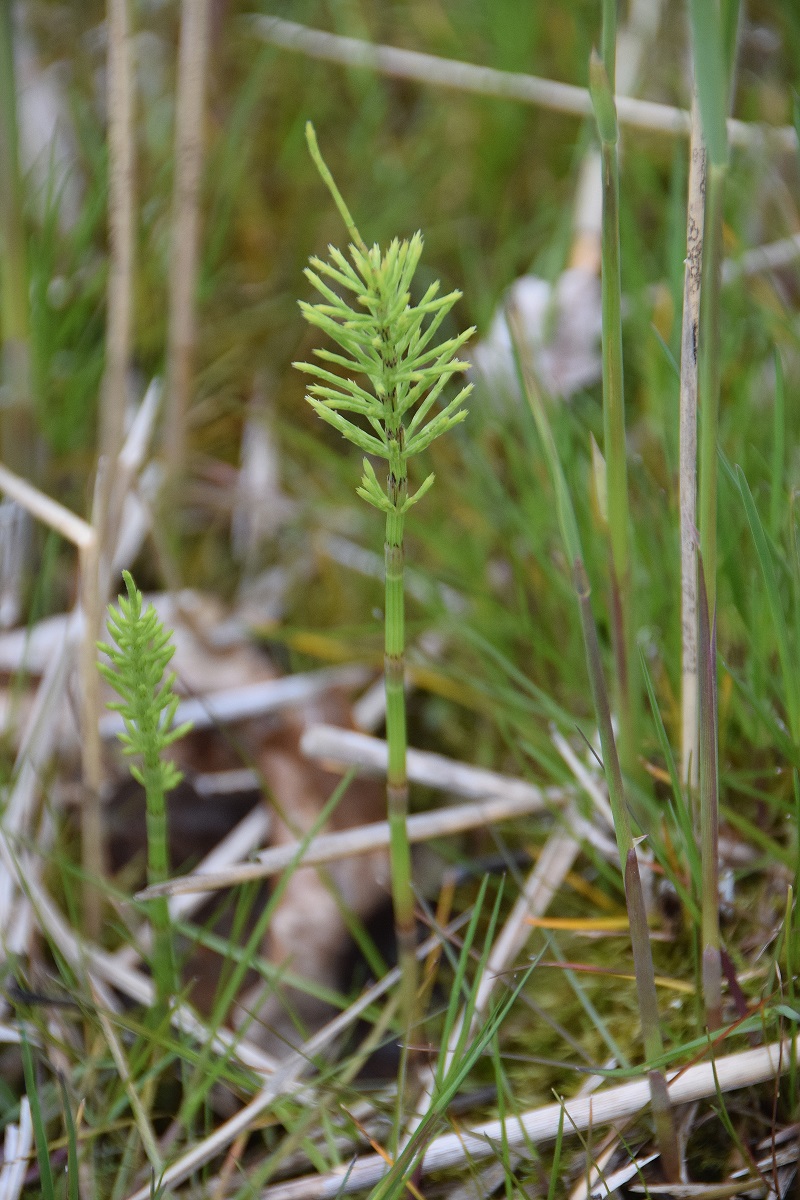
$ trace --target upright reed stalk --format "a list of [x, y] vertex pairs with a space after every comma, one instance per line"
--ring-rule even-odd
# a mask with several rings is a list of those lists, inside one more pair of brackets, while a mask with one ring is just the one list
[[165, 417], [165, 446], [169, 483], [175, 484], [185, 467], [189, 400], [196, 335], [195, 294], [198, 271], [200, 224], [200, 193], [203, 159], [205, 99], [210, 36], [211, 0], [184, 0], [181, 6], [181, 23], [176, 96], [175, 153], [171, 237], [167, 361], [167, 397]]
[[105, 603], [109, 581], [107, 577], [108, 561], [115, 539], [121, 498], [117, 495], [115, 463], [123, 442], [132, 321], [135, 211], [134, 202], [134, 113], [129, 0], [107, 0], [108, 45], [107, 63], [108, 131], [108, 209], [109, 257], [105, 367], [101, 390], [98, 454], [105, 462], [99, 473], [93, 516], [99, 539], [101, 574], [99, 589]]
[[615, 23], [608, 13], [614, 4], [604, 3], [603, 47], [609, 58], [604, 62], [593, 52], [590, 64], [590, 86], [601, 144], [603, 212], [602, 223], [602, 347], [604, 450], [606, 464], [607, 508], [610, 542], [611, 625], [616, 669], [616, 700], [620, 725], [620, 751], [626, 773], [631, 774], [637, 771], [637, 744], [634, 713], [635, 709], [631, 676], [635, 665], [629, 506], [627, 472], [622, 340], [620, 256], [618, 130], [613, 92]]
[[718, 1028], [722, 1020], [718, 882], [718, 733], [716, 699], [717, 485], [717, 452], [720, 375], [720, 303], [723, 207], [729, 157], [727, 113], [738, 0], [733, 0], [722, 13], [719, 5], [704, 0], [691, 0], [690, 9], [695, 82], [707, 157], [701, 289], [698, 336], [699, 452], [699, 524], [700, 546], [699, 576], [700, 764], [700, 821], [702, 872], [702, 974], [706, 1018], [709, 1028]]
[[402, 1101], [406, 1056], [415, 1020], [417, 980], [416, 937], [410, 849], [407, 830], [408, 798], [406, 747], [404, 601], [404, 516], [433, 484], [430, 474], [414, 494], [409, 493], [408, 460], [465, 417], [461, 404], [472, 388], [469, 384], [439, 410], [433, 409], [449, 379], [467, 368], [455, 355], [474, 330], [470, 329], [435, 346], [433, 336], [460, 296], [457, 291], [438, 298], [439, 282], [430, 285], [418, 305], [411, 305], [410, 288], [422, 251], [421, 233], [406, 241], [393, 241], [384, 253], [377, 244], [368, 249], [319, 151], [311, 124], [306, 130], [310, 153], [351, 236], [350, 261], [335, 247], [329, 247], [329, 261], [313, 258], [305, 274], [324, 301], [313, 305], [301, 301], [301, 309], [307, 321], [327, 334], [345, 353], [317, 350], [315, 356], [338, 370], [316, 364], [296, 363], [296, 367], [319, 380], [309, 386], [307, 399], [319, 416], [366, 453], [386, 461], [388, 472], [384, 490], [369, 459], [365, 457], [358, 495], [385, 514], [385, 674], [388, 757], [387, 793], [393, 904], [402, 977], [402, 1013], [405, 1037], [398, 1097]]

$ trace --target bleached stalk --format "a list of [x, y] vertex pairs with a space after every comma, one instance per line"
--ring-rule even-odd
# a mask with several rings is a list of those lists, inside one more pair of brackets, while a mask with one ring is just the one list
[[[541, 796], [532, 788], [530, 796], [488, 799], [480, 802], [409, 816], [407, 823], [408, 843], [417, 843], [527, 815], [543, 808]], [[151, 899], [158, 896], [173, 896], [210, 891], [272, 876], [283, 870], [296, 860], [301, 843], [294, 842], [263, 851], [258, 863], [241, 863], [224, 870], [182, 876], [146, 889], [138, 894], [138, 899]], [[305, 852], [297, 861], [298, 866], [318, 865], [390, 847], [390, 824], [388, 820], [317, 837], [308, 842]]]
[[697, 357], [702, 258], [706, 161], [697, 99], [693, 102], [687, 213], [687, 255], [685, 265], [681, 343], [679, 428], [682, 663], [681, 719], [682, 727], [681, 752], [683, 782], [694, 792], [698, 785], [699, 748], [697, 633]]
[[108, 26], [108, 113], [109, 193], [108, 210], [109, 256], [105, 368], [101, 389], [99, 453], [107, 468], [100, 475], [93, 519], [100, 543], [101, 557], [105, 555], [107, 542], [115, 540], [115, 529], [120, 500], [115, 471], [109, 468], [120, 452], [123, 440], [130, 344], [133, 294], [134, 222], [134, 160], [133, 97], [128, 0], [108, 0], [107, 22]]
[[98, 715], [100, 708], [100, 691], [96, 665], [95, 637], [99, 630], [101, 605], [98, 586], [99, 550], [95, 537], [80, 553], [80, 580], [83, 621], [79, 652], [79, 672], [81, 688], [81, 740], [84, 792], [81, 810], [81, 844], [83, 872], [84, 916], [87, 934], [98, 938], [101, 928], [101, 900], [98, 883], [105, 875], [105, 851], [101, 808], [102, 768], [101, 744], [98, 726]]
[[[516, 101], [584, 118], [592, 116], [593, 111], [588, 89], [521, 73], [513, 73], [381, 44], [375, 44], [315, 29], [276, 17], [256, 15], [250, 18], [250, 26], [260, 39], [271, 44], [315, 58], [369, 70], [399, 78], [413, 79], [428, 86], [438, 86]], [[691, 130], [691, 112], [674, 106], [618, 95], [616, 101], [618, 122], [629, 126], [667, 135], [689, 137]], [[768, 127], [729, 118], [728, 133], [731, 145], [752, 148], [772, 145], [779, 153], [796, 153], [798, 144], [793, 126]]]
[[80, 659], [83, 776], [86, 790], [82, 810], [82, 842], [83, 864], [86, 874], [84, 889], [87, 927], [91, 933], [99, 929], [99, 900], [91, 879], [100, 876], [102, 869], [102, 840], [100, 822], [100, 746], [97, 725], [97, 688], [94, 665], [94, 630], [97, 619], [97, 538], [92, 526], [51, 498], [0, 464], [0, 491], [11, 497], [35, 517], [73, 543], [79, 550], [81, 603], [83, 611]]
[[[464, 1129], [438, 1137], [430, 1145], [422, 1160], [421, 1171], [425, 1174], [496, 1156], [500, 1145], [510, 1148], [541, 1145], [555, 1140], [561, 1124], [564, 1137], [611, 1124], [641, 1113], [649, 1103], [649, 1087], [646, 1078], [634, 1081], [561, 1103], [552, 1103], [502, 1121], [494, 1120], [472, 1129]], [[674, 1106], [712, 1097], [719, 1091], [725, 1093], [773, 1080], [788, 1071], [796, 1041], [786, 1040], [759, 1048], [716, 1058], [715, 1063], [707, 1062], [670, 1073], [669, 1099]], [[333, 1200], [335, 1196], [369, 1189], [381, 1180], [387, 1169], [385, 1161], [378, 1153], [361, 1158], [325, 1175], [315, 1175], [275, 1185], [262, 1193], [262, 1200]]]
[[174, 480], [184, 469], [186, 449], [187, 422], [193, 355], [196, 337], [194, 301], [198, 270], [200, 215], [200, 187], [203, 159], [205, 91], [209, 45], [210, 0], [182, 0], [179, 50], [174, 159], [175, 173], [173, 190], [172, 235], [168, 307], [166, 454], [170, 478]]
[[[407, 752], [407, 773], [410, 782], [470, 799], [482, 800], [489, 796], [538, 798], [541, 807], [562, 803], [570, 791], [561, 787], [540, 788], [528, 781], [462, 762], [436, 753], [409, 748]], [[365, 734], [319, 723], [308, 727], [301, 738], [301, 750], [305, 756], [337, 769], [357, 768], [360, 773], [386, 775], [388, 750], [384, 740]]]

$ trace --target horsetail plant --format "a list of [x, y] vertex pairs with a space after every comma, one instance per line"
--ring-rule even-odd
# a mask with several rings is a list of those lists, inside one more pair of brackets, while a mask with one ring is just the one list
[[[179, 698], [173, 690], [174, 674], [164, 677], [164, 672], [174, 653], [174, 648], [170, 643], [171, 631], [165, 629], [151, 604], [143, 611], [142, 596], [128, 571], [122, 571], [128, 597], [118, 597], [118, 609], [109, 604], [107, 626], [113, 644], [98, 643], [98, 649], [110, 658], [110, 664], [98, 663], [99, 671], [122, 699], [107, 706], [121, 714], [126, 729], [118, 735], [124, 747], [124, 755], [139, 760], [130, 764], [131, 774], [145, 789], [149, 885], [164, 882], [168, 873], [166, 796], [181, 780], [182, 774], [175, 764], [163, 757], [164, 750], [189, 730], [190, 722], [172, 729]], [[177, 988], [177, 973], [173, 951], [167, 898], [158, 897], [151, 901], [151, 916], [154, 931], [152, 965], [158, 1012], [163, 1013]]]
[[404, 679], [404, 525], [406, 513], [429, 489], [435, 477], [430, 473], [414, 493], [409, 490], [408, 461], [468, 415], [462, 405], [472, 386], [468, 384], [440, 408], [436, 406], [449, 380], [469, 367], [455, 356], [475, 330], [469, 330], [437, 344], [434, 336], [462, 293], [455, 291], [439, 297], [439, 282], [431, 283], [417, 305], [411, 302], [411, 284], [422, 253], [423, 239], [418, 231], [408, 240], [393, 240], [387, 250], [365, 244], [320, 152], [312, 124], [306, 124], [306, 136], [311, 156], [350, 234], [349, 260], [339, 249], [329, 246], [329, 260], [313, 258], [305, 274], [323, 301], [299, 304], [306, 320], [327, 335], [342, 350], [317, 349], [314, 356], [322, 362], [294, 364], [315, 379], [305, 397], [318, 415], [366, 454], [386, 461], [388, 470], [385, 488], [367, 456], [357, 494], [385, 515], [385, 677], [388, 756], [387, 793], [393, 904], [402, 974], [402, 1012], [406, 1047], [414, 1024], [417, 980], [414, 905], [407, 827], [408, 797]]

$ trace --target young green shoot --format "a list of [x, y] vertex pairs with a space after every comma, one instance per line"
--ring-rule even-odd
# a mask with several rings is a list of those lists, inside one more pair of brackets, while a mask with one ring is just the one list
[[409, 489], [408, 461], [467, 416], [462, 403], [472, 388], [468, 383], [439, 408], [438, 402], [448, 382], [468, 367], [456, 354], [474, 331], [470, 329], [436, 344], [435, 334], [461, 295], [456, 291], [440, 297], [438, 281], [429, 286], [417, 304], [411, 303], [411, 284], [424, 247], [420, 232], [405, 241], [394, 239], [386, 250], [365, 243], [320, 153], [312, 125], [305, 126], [309, 150], [351, 237], [349, 256], [330, 246], [328, 261], [313, 257], [304, 274], [323, 299], [315, 304], [300, 302], [302, 315], [340, 348], [315, 350], [315, 363], [296, 363], [297, 368], [313, 377], [306, 398], [318, 415], [368, 456], [382, 460], [388, 465], [385, 485], [379, 480], [371, 459], [365, 456], [358, 495], [385, 515], [385, 676], [388, 755], [387, 794], [393, 903], [401, 966], [405, 1044], [409, 1044], [414, 1018], [417, 978], [415, 924], [407, 818], [404, 601], [404, 527], [406, 514], [434, 482], [429, 474], [415, 492]]
[[[175, 674], [163, 675], [174, 653], [170, 631], [164, 628], [151, 604], [143, 612], [143, 601], [130, 573], [122, 571], [128, 598], [120, 596], [117, 608], [109, 604], [107, 627], [112, 644], [98, 643], [99, 650], [108, 656], [110, 664], [98, 663], [100, 672], [122, 699], [107, 706], [121, 714], [126, 730], [119, 734], [125, 754], [134, 760], [130, 765], [131, 774], [145, 789], [148, 863], [148, 881], [150, 885], [163, 882], [168, 874], [166, 795], [180, 782], [182, 775], [174, 763], [164, 758], [164, 751], [191, 728], [189, 722], [172, 729], [179, 698], [173, 690]], [[152, 963], [158, 1009], [163, 1012], [178, 988], [167, 898], [159, 897], [150, 902], [154, 935]]]

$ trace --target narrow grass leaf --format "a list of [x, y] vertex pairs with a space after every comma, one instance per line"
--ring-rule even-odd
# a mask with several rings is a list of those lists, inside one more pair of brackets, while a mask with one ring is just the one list
[[77, 1134], [69, 1097], [63, 1076], [59, 1074], [59, 1083], [67, 1135], [67, 1192], [68, 1200], [80, 1200], [80, 1189], [78, 1165], [78, 1155]]
[[44, 1121], [30, 1043], [23, 1028], [21, 1032], [20, 1044], [26, 1091], [29, 1100], [39, 1169], [41, 1193], [43, 1200], [55, 1200], [55, 1190], [47, 1134]]
[[785, 440], [785, 387], [783, 369], [780, 355], [776, 349], [774, 355], [775, 385], [773, 416], [772, 452], [770, 466], [770, 488], [769, 533], [773, 541], [777, 541], [785, 496], [784, 484]]
[[725, 68], [723, 38], [718, 5], [712, 0], [690, 0], [689, 9], [692, 33], [692, 48], [695, 65], [695, 77], [704, 136], [710, 164], [723, 167], [728, 161], [728, 143], [726, 121], [728, 101], [727, 72]]
[[768, 607], [773, 628], [783, 678], [785, 701], [791, 735], [796, 742], [800, 742], [800, 680], [795, 659], [790, 650], [788, 631], [771, 550], [747, 480], [741, 467], [736, 466], [736, 479], [747, 519], [753, 539], [766, 590]]

